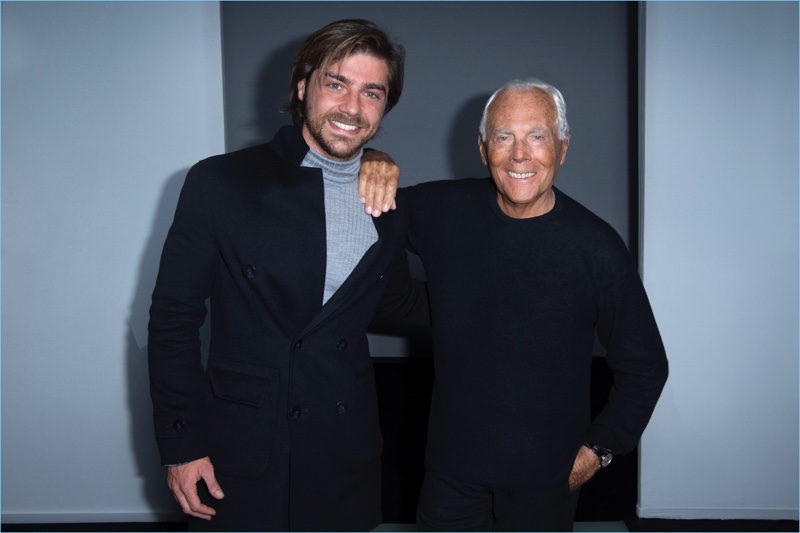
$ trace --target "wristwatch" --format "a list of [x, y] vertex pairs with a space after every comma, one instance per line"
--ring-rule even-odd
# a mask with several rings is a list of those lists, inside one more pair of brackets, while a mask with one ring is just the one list
[[611, 462], [613, 458], [613, 455], [611, 450], [599, 447], [590, 443], [583, 444], [592, 451], [599, 459], [601, 468], [607, 467]]

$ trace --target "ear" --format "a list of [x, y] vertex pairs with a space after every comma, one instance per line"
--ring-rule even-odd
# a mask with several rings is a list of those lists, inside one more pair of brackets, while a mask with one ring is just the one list
[[478, 138], [478, 145], [481, 158], [482, 161], [485, 166], [488, 166], [488, 159], [486, 151], [487, 149], [485, 143], [479, 133]]
[[297, 94], [298, 98], [300, 101], [304, 101], [306, 83], [306, 79], [302, 79], [298, 82], [297, 87]]
[[563, 164], [566, 158], [567, 152], [569, 147], [570, 139], [569, 133], [566, 138], [562, 143], [561, 159], [560, 164]]

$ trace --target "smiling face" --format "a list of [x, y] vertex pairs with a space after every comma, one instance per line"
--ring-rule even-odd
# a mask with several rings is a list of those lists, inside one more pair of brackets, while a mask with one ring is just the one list
[[343, 161], [353, 159], [362, 147], [378, 132], [385, 107], [388, 83], [388, 67], [384, 60], [365, 54], [353, 54], [338, 62], [332, 63], [325, 73], [315, 70], [307, 83], [302, 79], [298, 84], [298, 98], [306, 104], [306, 119], [302, 126], [303, 137], [312, 149], [332, 159]]
[[555, 197], [552, 186], [559, 169], [565, 159], [569, 143], [569, 137], [562, 141], [558, 136], [556, 105], [551, 96], [543, 90], [535, 88], [505, 90], [497, 96], [488, 109], [486, 125], [486, 140], [479, 138], [479, 148], [483, 162], [489, 169], [497, 190], [497, 200], [502, 212], [513, 218], [529, 218], [545, 214], [553, 208]]

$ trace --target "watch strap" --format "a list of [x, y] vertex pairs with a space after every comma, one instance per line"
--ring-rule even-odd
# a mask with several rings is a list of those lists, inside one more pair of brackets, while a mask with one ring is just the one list
[[613, 456], [612, 451], [590, 443], [583, 444], [592, 451], [599, 459], [601, 468], [605, 468], [611, 463]]

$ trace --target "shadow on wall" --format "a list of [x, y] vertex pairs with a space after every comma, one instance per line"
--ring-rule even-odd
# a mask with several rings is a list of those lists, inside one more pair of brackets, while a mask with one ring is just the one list
[[255, 138], [245, 141], [234, 138], [230, 133], [226, 133], [226, 148], [228, 152], [242, 148], [270, 141], [274, 136], [280, 127], [291, 124], [291, 114], [280, 112], [281, 107], [289, 102], [289, 84], [291, 64], [294, 57], [302, 43], [304, 39], [295, 39], [280, 47], [267, 57], [260, 69], [255, 94], [255, 103], [256, 115], [247, 124], [247, 130], [255, 132]]
[[479, 152], [478, 143], [479, 126], [485, 103], [491, 94], [486, 93], [477, 95], [466, 101], [459, 109], [453, 119], [448, 140], [448, 150], [450, 161], [450, 179], [485, 177], [489, 175], [487, 168], [482, 163]]
[[173, 174], [166, 180], [151, 228], [151, 233], [141, 257], [138, 277], [129, 312], [126, 362], [127, 366], [128, 406], [133, 440], [131, 444], [137, 467], [137, 473], [141, 477], [143, 497], [159, 520], [180, 520], [182, 515], [166, 485], [164, 468], [160, 464], [153, 426], [152, 405], [150, 400], [147, 355], [147, 333], [146, 329], [152, 293], [157, 275], [162, 248], [173, 219], [178, 199], [188, 168]]

